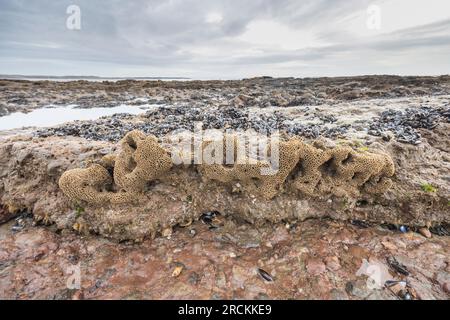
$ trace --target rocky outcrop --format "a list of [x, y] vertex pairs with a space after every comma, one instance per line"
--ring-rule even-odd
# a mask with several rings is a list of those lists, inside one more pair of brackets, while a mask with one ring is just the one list
[[[103, 192], [122, 196], [119, 188], [109, 185], [115, 175], [112, 169], [121, 153], [114, 144], [71, 137], [34, 138], [30, 136], [16, 136], [0, 142], [0, 202], [10, 212], [30, 211], [36, 219], [55, 224], [60, 229], [76, 229], [83, 232], [91, 232], [116, 239], [128, 239], [139, 240], [157, 235], [164, 230], [197, 219], [204, 213], [214, 210], [259, 225], [284, 221], [301, 221], [309, 218], [326, 216], [341, 220], [358, 219], [369, 221], [399, 223], [407, 225], [423, 226], [449, 222], [448, 201], [450, 193], [446, 175], [449, 170], [447, 152], [436, 148], [443, 143], [434, 136], [441, 130], [443, 134], [448, 128], [448, 124], [442, 124], [434, 130], [433, 140], [426, 140], [419, 146], [406, 145], [394, 141], [372, 144], [369, 151], [350, 151], [351, 142], [341, 143], [338, 149], [306, 141], [305, 145], [313, 147], [320, 154], [325, 153], [313, 167], [323, 175], [314, 195], [294, 188], [299, 177], [289, 174], [275, 198], [268, 200], [263, 198], [243, 181], [223, 182], [210, 179], [194, 166], [174, 166], [152, 183], [146, 183], [143, 192], [138, 192], [131, 206], [127, 201], [91, 202], [90, 192], [97, 192], [99, 185], [93, 184], [84, 185], [84, 189], [75, 188], [71, 191], [70, 179], [62, 178], [67, 170], [75, 170], [79, 178], [75, 185], [83, 186], [84, 177], [98, 177]], [[367, 164], [379, 162], [373, 180], [384, 186], [384, 180], [378, 177], [392, 174], [392, 163], [382, 154], [389, 154], [396, 168], [395, 176], [390, 178], [394, 186], [382, 194], [372, 194], [360, 184], [369, 176], [363, 169]], [[354, 177], [344, 168], [335, 165], [346, 159], [350, 169], [357, 173], [353, 188], [359, 192], [341, 192], [341, 187], [325, 188], [326, 184], [333, 182], [332, 177]], [[57, 184], [61, 179], [69, 192], [84, 194], [77, 202], [65, 196]], [[159, 150], [153, 139], [141, 138], [154, 150]], [[432, 184], [436, 192], [425, 191], [421, 188], [424, 183]], [[327, 163], [327, 169], [320, 168], [320, 163]], [[127, 169], [127, 174], [136, 169], [132, 166]], [[334, 161], [327, 160], [330, 155], [334, 155]], [[325, 140], [324, 145], [333, 145]], [[301, 169], [296, 165], [294, 171]]]
[[[267, 299], [413, 299], [448, 299], [450, 282], [450, 238], [434, 235], [430, 239], [413, 232], [403, 233], [377, 227], [360, 227], [341, 222], [312, 219], [297, 225], [267, 225], [256, 228], [252, 225], [233, 221], [230, 217], [216, 222], [217, 227], [212, 229], [206, 224], [195, 222], [168, 236], [134, 245], [109, 241], [95, 236], [81, 237], [71, 232], [57, 233], [48, 228], [30, 226], [11, 234], [10, 225], [0, 225], [0, 257], [2, 265], [0, 269], [0, 299], [174, 299]], [[67, 283], [76, 284], [73, 274], [81, 274], [80, 286], [68, 287]], [[408, 277], [397, 270], [408, 271]]]

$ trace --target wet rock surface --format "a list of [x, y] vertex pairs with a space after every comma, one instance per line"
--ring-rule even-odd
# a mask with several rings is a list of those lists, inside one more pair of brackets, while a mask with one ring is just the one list
[[[440, 123], [448, 123], [450, 111], [449, 102], [449, 95], [439, 97], [432, 97], [412, 99], [374, 100], [365, 101], [366, 106], [359, 102], [340, 103], [329, 105], [298, 107], [261, 109], [257, 108], [241, 108], [230, 106], [204, 106], [178, 105], [164, 106], [148, 111], [144, 115], [134, 116], [123, 114], [119, 114], [93, 121], [79, 121], [62, 125], [57, 127], [37, 130], [35, 135], [39, 137], [58, 136], [75, 136], [93, 140], [102, 140], [116, 142], [124, 135], [131, 130], [139, 130], [152, 135], [161, 136], [180, 130], [194, 131], [197, 126], [201, 129], [253, 130], [262, 134], [269, 134], [278, 131], [289, 136], [298, 136], [310, 139], [321, 137], [336, 139], [355, 138], [364, 139], [370, 142], [376, 137], [382, 137], [386, 140], [393, 138], [402, 143], [419, 144], [421, 136], [417, 129], [423, 128], [432, 130]], [[431, 101], [431, 106], [424, 106], [425, 101]], [[360, 114], [365, 108], [366, 114]], [[397, 109], [390, 109], [393, 105]]]
[[43, 137], [71, 135], [96, 140], [117, 141], [130, 130], [137, 129], [149, 134], [160, 136], [178, 129], [192, 130], [193, 122], [202, 122], [204, 129], [225, 128], [244, 130], [251, 128], [261, 133], [268, 133], [279, 130], [287, 134], [313, 138], [321, 136], [332, 138], [379, 136], [388, 137], [391, 133], [401, 142], [414, 144], [421, 140], [417, 128], [429, 128], [439, 122], [448, 122], [449, 108], [450, 80], [448, 76], [429, 77], [366, 76], [345, 78], [256, 78], [237, 81], [138, 81], [96, 82], [78, 81], [66, 82], [1, 80], [0, 107], [0, 116], [12, 112], [26, 112], [49, 105], [56, 106], [74, 105], [78, 108], [111, 107], [123, 104], [161, 107], [152, 109], [142, 116], [132, 116], [120, 114], [94, 121], [76, 122], [49, 129], [38, 130], [35, 135]]
[[[264, 299], [449, 299], [450, 253], [450, 238], [433, 235], [431, 239], [414, 232], [403, 233], [376, 226], [364, 228], [328, 220], [312, 220], [294, 225], [279, 224], [256, 229], [248, 224], [225, 218], [222, 226], [212, 229], [199, 221], [183, 228], [176, 229], [169, 236], [137, 244], [127, 243], [118, 244], [95, 236], [83, 236], [67, 231], [58, 234], [50, 227], [28, 225], [19, 231], [10, 231], [13, 222], [0, 226], [0, 298], [5, 299]], [[388, 262], [394, 260], [409, 272], [407, 276], [397, 268]]]
[[[7, 113], [21, 111], [26, 112], [49, 104], [56, 105], [75, 104], [81, 108], [104, 107], [122, 103], [129, 103], [137, 105], [147, 103], [169, 103], [194, 102], [198, 104], [216, 104], [241, 107], [249, 107], [253, 106], [262, 108], [272, 106], [286, 107], [304, 105], [318, 105], [330, 102], [378, 98], [395, 98], [399, 97], [448, 94], [450, 85], [450, 76], [430, 77], [368, 76], [358, 77], [310, 78], [275, 78], [265, 77], [240, 80], [216, 81], [137, 81], [130, 80], [91, 82], [85, 80], [64, 82], [44, 81], [0, 80], [1, 93], [0, 98], [2, 109]], [[142, 97], [151, 97], [147, 100], [141, 100]]]

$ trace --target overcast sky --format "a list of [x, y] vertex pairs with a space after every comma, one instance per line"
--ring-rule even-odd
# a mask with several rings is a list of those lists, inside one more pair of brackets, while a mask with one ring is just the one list
[[[90, 0], [0, 0], [0, 74], [85, 75], [116, 76], [183, 76], [203, 79], [219, 78], [226, 79], [266, 75], [299, 77], [374, 74], [438, 75], [450, 73], [450, 0], [253, 0]], [[67, 7], [73, 4], [78, 5], [81, 11], [81, 30], [68, 30], [66, 23], [70, 15], [66, 13]], [[380, 17], [377, 21], [377, 12], [367, 8], [380, 8]]]

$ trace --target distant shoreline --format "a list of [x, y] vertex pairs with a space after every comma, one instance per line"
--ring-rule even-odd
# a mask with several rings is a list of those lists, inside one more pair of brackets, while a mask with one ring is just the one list
[[58, 76], [36, 75], [4, 75], [0, 74], [0, 79], [5, 80], [47, 80], [66, 81], [64, 80], [72, 81], [76, 80], [99, 81], [106, 81], [111, 80], [115, 81], [126, 80], [191, 80], [191, 78], [185, 77], [112, 77], [90, 76]]
[[251, 77], [239, 78], [204, 78], [174, 77], [169, 77], [165, 76], [161, 77], [152, 76], [148, 77], [138, 77], [134, 76], [126, 77], [114, 77], [92, 76], [75, 76], [71, 75], [67, 76], [28, 75], [15, 75], [0, 74], [0, 80], [4, 80], [39, 81], [48, 81], [61, 82], [84, 81], [97, 82], [108, 81], [113, 82], [130, 80], [141, 81], [224, 81], [242, 81], [259, 79], [262, 80], [299, 80], [326, 79], [330, 80], [333, 79], [337, 80], [352, 79], [357, 80], [371, 78], [408, 78], [412, 79], [419, 78], [445, 78], [450, 76], [450, 74], [422, 75], [408, 75], [386, 74], [372, 74], [350, 75], [322, 76], [306, 76], [302, 77], [294, 76], [289, 76], [281, 77], [264, 75]]

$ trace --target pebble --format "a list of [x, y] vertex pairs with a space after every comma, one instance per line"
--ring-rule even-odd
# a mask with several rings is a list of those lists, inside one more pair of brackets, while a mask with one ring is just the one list
[[183, 267], [182, 266], [179, 266], [175, 267], [175, 268], [172, 273], [172, 277], [178, 277], [181, 273], [183, 271]]
[[162, 231], [162, 236], [170, 240], [172, 235], [173, 230], [171, 229], [173, 228], [167, 228]]
[[389, 285], [385, 285], [397, 296], [400, 296], [403, 290], [404, 291], [406, 287], [406, 282], [402, 281], [399, 281]]
[[322, 260], [317, 258], [310, 258], [306, 263], [306, 268], [308, 272], [309, 273], [316, 276], [317, 275], [324, 273], [326, 271], [326, 267]]
[[336, 256], [333, 256], [325, 258], [325, 261], [327, 268], [333, 271], [336, 271], [340, 269], [341, 267], [339, 260], [340, 259]]
[[383, 241], [381, 242], [382, 244], [386, 249], [394, 251], [397, 250], [397, 246], [391, 242], [387, 241]]
[[432, 236], [431, 231], [430, 233], [429, 229], [424, 227], [425, 228], [420, 228], [419, 231], [420, 234], [427, 238], [431, 238]]

